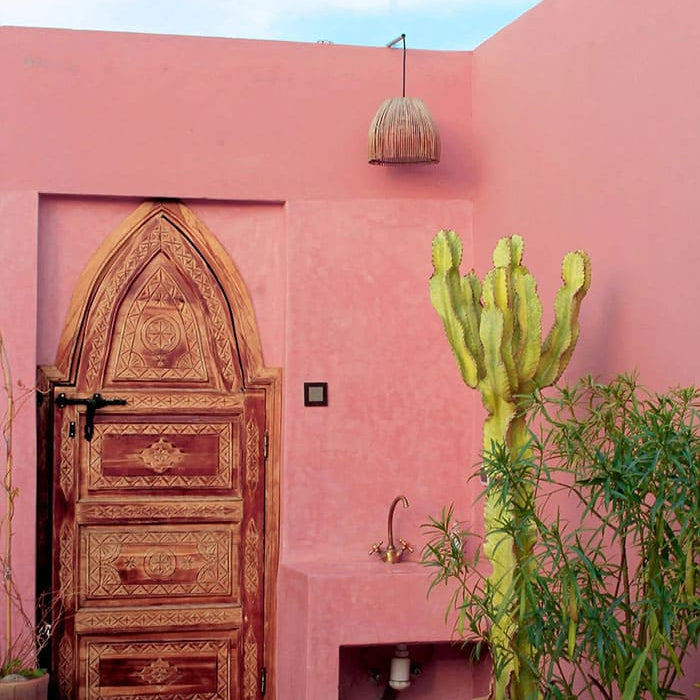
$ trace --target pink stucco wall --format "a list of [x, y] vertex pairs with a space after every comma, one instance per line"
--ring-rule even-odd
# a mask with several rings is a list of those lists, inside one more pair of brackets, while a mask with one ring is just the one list
[[[34, 592], [35, 515], [34, 507], [36, 479], [34, 402], [33, 392], [28, 390], [35, 385], [36, 365], [34, 349], [37, 339], [36, 315], [37, 311], [37, 256], [16, 256], [18, 241], [26, 241], [30, 250], [36, 250], [38, 201], [37, 193], [25, 192], [0, 191], [0, 220], [2, 227], [0, 234], [0, 256], [2, 288], [0, 299], [0, 324], [14, 383], [13, 392], [16, 414], [14, 422], [12, 446], [13, 470], [12, 485], [23, 496], [15, 501], [14, 552], [13, 570], [18, 590]], [[1, 390], [0, 395], [3, 430], [7, 407], [5, 393]], [[5, 501], [3, 495], [0, 525], [1, 533], [7, 525], [5, 518]], [[3, 439], [2, 449], [5, 456], [6, 444]]]
[[[420, 525], [445, 504], [455, 500], [463, 517], [470, 517], [474, 489], [455, 489], [455, 483], [466, 484], [476, 444], [471, 430], [476, 397], [457, 383], [453, 363], [433, 358], [433, 347], [444, 348], [440, 327], [426, 297], [430, 240], [436, 227], [459, 221], [469, 231], [472, 207], [463, 200], [373, 199], [276, 203], [186, 202], [222, 242], [243, 275], [253, 299], [267, 364], [284, 367], [284, 456], [282, 462], [282, 551], [278, 598], [280, 697], [323, 698], [338, 682], [338, 648], [344, 644], [450, 639], [442, 617], [446, 595], [425, 599], [429, 576], [422, 568], [403, 563], [396, 572], [366, 555], [372, 542], [386, 538], [386, 512], [392, 497], [406, 493], [411, 508], [396, 510], [396, 534], [416, 545], [415, 562], [422, 542]], [[94, 231], [110, 231], [137, 205], [134, 199], [51, 196], [40, 199], [38, 231], [39, 256], [38, 299], [39, 316], [38, 363], [51, 362], [70, 300], [72, 284], [102, 239]], [[303, 381], [329, 381], [329, 408], [303, 408]], [[398, 600], [407, 612], [397, 620], [391, 606]], [[303, 587], [303, 605], [296, 600], [298, 586]], [[338, 621], [328, 626], [328, 616], [338, 614]], [[412, 692], [421, 698], [420, 682]]]
[[[585, 248], [592, 257], [592, 285], [582, 310], [580, 339], [567, 374], [572, 379], [588, 372], [605, 376], [637, 368], [641, 381], [658, 390], [698, 382], [697, 349], [700, 337], [698, 281], [700, 201], [700, 96], [696, 72], [700, 61], [700, 4], [695, 0], [636, 0], [545, 0], [516, 22], [475, 50], [473, 80], [474, 157], [479, 175], [474, 198], [475, 249], [481, 271], [487, 266], [492, 245], [499, 236], [519, 232], [526, 240], [525, 261], [538, 280], [551, 319], [551, 300], [558, 283], [558, 263], [568, 249]], [[679, 687], [694, 698], [692, 682], [700, 680], [700, 654], [694, 654], [685, 665], [687, 675]]]
[[[454, 498], [468, 519], [473, 490], [464, 484], [478, 444], [479, 401], [461, 383], [427, 296], [430, 238], [441, 227], [457, 228], [466, 242], [465, 265], [483, 271], [496, 238], [516, 231], [526, 238], [526, 262], [538, 279], [546, 307], [551, 307], [561, 257], [567, 250], [583, 246], [593, 258], [594, 280], [582, 316], [582, 336], [569, 374], [639, 368], [645, 381], [655, 386], [696, 381], [694, 348], [699, 336], [694, 275], [700, 251], [695, 222], [699, 215], [700, 95], [694, 85], [700, 8], [694, 0], [639, 1], [632, 12], [626, 0], [547, 0], [472, 53], [409, 52], [408, 92], [424, 97], [443, 138], [443, 162], [436, 167], [374, 168], [366, 164], [366, 129], [380, 101], [400, 88], [400, 53], [386, 49], [81, 32], [0, 28], [0, 165], [1, 324], [18, 379], [31, 386], [36, 364], [51, 362], [76, 277], [103, 238], [145, 197], [181, 197], [220, 239], [245, 278], [256, 310], [266, 364], [284, 369], [284, 450], [282, 462], [282, 545], [278, 605], [278, 699], [325, 700], [337, 692], [339, 645], [441, 640], [449, 635], [441, 620], [443, 598], [425, 602], [425, 572], [410, 564], [395, 574], [365, 556], [370, 542], [384, 538], [386, 510], [393, 496], [404, 491], [412, 507], [397, 510], [397, 531], [409, 541], [420, 542], [419, 524]], [[15, 574], [30, 584], [33, 572], [34, 417], [26, 410], [18, 425], [19, 543]], [[303, 409], [303, 381], [329, 381], [330, 407]], [[416, 682], [414, 697], [430, 697]]]
[[480, 269], [485, 267], [494, 241], [503, 234], [520, 233], [526, 238], [526, 261], [540, 282], [544, 297], [550, 300], [558, 281], [558, 262], [569, 249], [585, 248], [592, 257], [593, 281], [582, 316], [581, 339], [569, 370], [572, 377], [587, 372], [606, 374], [637, 368], [643, 381], [657, 388], [697, 382], [697, 345], [700, 340], [700, 316], [695, 312], [700, 241], [697, 223], [700, 218], [700, 100], [696, 71], [700, 56], [698, 37], [700, 6], [695, 0], [640, 0], [632, 4], [624, 0], [546, 0], [479, 48], [474, 53], [473, 82], [474, 154], [479, 175], [475, 198], [475, 227]]
[[411, 51], [408, 58], [407, 92], [423, 97], [441, 129], [445, 156], [436, 169], [400, 171], [366, 167], [367, 128], [382, 99], [401, 93], [401, 51], [343, 46], [74, 31], [0, 28], [3, 103], [13, 106], [0, 114], [2, 141], [0, 149], [0, 187], [66, 194], [161, 196], [231, 200], [274, 200], [400, 196], [464, 198], [469, 171], [465, 165], [469, 127], [470, 53]]
[[[455, 483], [464, 484], [475, 456], [472, 428], [476, 398], [460, 386], [450, 359], [432, 352], [444, 346], [441, 328], [427, 298], [431, 239], [437, 227], [458, 226], [466, 233], [468, 257], [472, 255], [469, 151], [471, 54], [409, 51], [408, 91], [425, 99], [442, 133], [444, 157], [437, 167], [375, 168], [366, 164], [367, 127], [381, 101], [400, 89], [401, 54], [397, 51], [353, 47], [0, 28], [1, 91], [12, 108], [0, 111], [0, 193], [4, 287], [13, 293], [0, 301], [4, 334], [16, 360], [16, 375], [31, 386], [35, 365], [52, 362], [76, 278], [101, 242], [145, 197], [182, 198], [215, 234], [238, 267], [249, 289], [258, 321], [266, 364], [284, 368], [284, 394], [277, 682], [278, 698], [327, 698], [337, 691], [339, 645], [450, 638], [442, 619], [444, 597], [426, 601], [427, 574], [413, 563], [393, 577], [384, 563], [367, 557], [370, 542], [386, 538], [386, 513], [393, 496], [405, 492], [412, 506], [396, 513], [397, 534], [421, 548], [420, 524], [455, 497], [465, 518], [471, 514], [469, 489], [455, 494]], [[16, 560], [18, 574], [30, 583], [33, 569], [33, 415], [27, 410], [17, 437], [22, 459], [23, 492], [17, 522], [27, 546]], [[329, 381], [330, 405], [323, 409], [303, 408], [303, 381]], [[396, 626], [390, 602], [404, 598], [408, 612]], [[343, 624], [327, 626], [328, 611], [343, 610]], [[321, 658], [326, 660], [323, 673], [305, 674]]]

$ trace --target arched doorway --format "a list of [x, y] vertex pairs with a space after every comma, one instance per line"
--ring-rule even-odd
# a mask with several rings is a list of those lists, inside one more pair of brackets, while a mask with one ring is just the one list
[[101, 697], [253, 700], [260, 696], [273, 657], [272, 608], [278, 549], [278, 468], [280, 433], [280, 372], [264, 368], [255, 318], [245, 285], [228, 255], [190, 209], [179, 203], [151, 202], [140, 206], [101, 246], [78, 281], [53, 368], [43, 368], [39, 378], [49, 398], [40, 410], [44, 480], [51, 486], [46, 499], [47, 537], [43, 555], [50, 564], [51, 580], [45, 583], [64, 612], [54, 629], [50, 669], [58, 698], [93, 700]]

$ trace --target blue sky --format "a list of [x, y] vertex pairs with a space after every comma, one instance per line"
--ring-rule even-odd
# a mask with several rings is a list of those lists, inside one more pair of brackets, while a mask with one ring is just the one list
[[456, 50], [472, 49], [535, 5], [540, 0], [0, 0], [0, 25], [34, 26], [195, 35], [315, 42], [321, 40], [339, 44], [382, 46], [405, 31], [408, 48]]

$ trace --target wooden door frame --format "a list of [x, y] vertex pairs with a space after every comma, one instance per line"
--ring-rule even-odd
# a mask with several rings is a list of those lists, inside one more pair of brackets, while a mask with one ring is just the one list
[[51, 590], [52, 551], [52, 516], [54, 387], [74, 385], [82, 346], [86, 318], [92, 301], [89, 293], [95, 289], [118, 249], [131, 234], [155, 216], [162, 216], [186, 234], [210, 267], [228, 303], [234, 323], [234, 332], [244, 390], [258, 388], [265, 391], [266, 400], [265, 417], [268, 436], [268, 448], [265, 462], [264, 591], [264, 664], [267, 671], [267, 697], [276, 698], [276, 591], [279, 556], [280, 481], [282, 433], [282, 373], [280, 368], [265, 367], [253, 305], [244, 281], [228, 253], [198, 217], [182, 203], [170, 201], [150, 201], [142, 204], [103, 241], [83, 271], [75, 288], [58, 348], [55, 366], [39, 366], [37, 374], [37, 559], [36, 578], [37, 598]]

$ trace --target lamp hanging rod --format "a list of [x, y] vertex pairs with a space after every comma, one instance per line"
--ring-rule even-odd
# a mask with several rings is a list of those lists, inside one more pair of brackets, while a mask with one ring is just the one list
[[406, 48], [405, 33], [402, 33], [401, 35], [387, 45], [387, 48], [391, 48], [400, 42], [403, 42], [403, 63], [402, 86], [402, 96], [405, 97], [406, 95]]
[[406, 39], [405, 38], [405, 33], [402, 33], [401, 35], [386, 45], [387, 48], [391, 48], [401, 41]]

